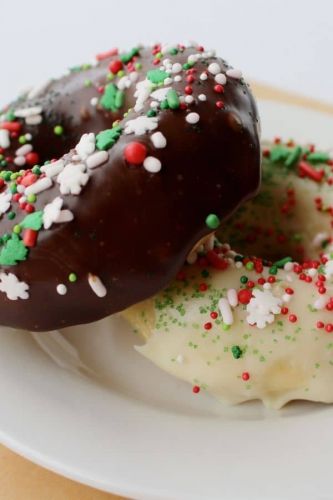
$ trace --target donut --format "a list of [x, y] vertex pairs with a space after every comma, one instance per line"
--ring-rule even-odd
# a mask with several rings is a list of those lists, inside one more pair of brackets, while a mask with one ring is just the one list
[[[134, 306], [123, 313], [145, 340], [144, 345], [137, 347], [138, 351], [158, 366], [177, 377], [191, 383], [193, 392], [208, 391], [222, 401], [232, 404], [258, 399], [268, 407], [279, 409], [290, 401], [298, 399], [333, 403], [333, 305], [332, 182], [333, 178], [330, 154], [313, 148], [280, 142], [263, 146], [263, 183], [258, 195], [240, 207], [230, 219], [224, 222], [218, 232], [220, 237], [229, 237], [228, 243], [222, 244], [214, 236], [198, 249], [196, 263], [185, 266], [171, 284], [152, 298]], [[298, 255], [307, 255], [304, 260], [295, 260]]]
[[0, 177], [0, 267], [0, 305], [2, 325], [34, 331], [48, 331], [72, 325], [92, 322], [126, 308], [155, 294], [174, 278], [191, 250], [199, 240], [209, 234], [242, 203], [257, 191], [260, 180], [260, 159], [259, 120], [255, 102], [241, 72], [202, 47], [166, 46], [156, 45], [152, 47], [137, 47], [123, 54], [115, 50], [97, 55], [97, 63], [72, 68], [69, 74], [32, 90], [2, 110], [0, 121], [1, 172]]

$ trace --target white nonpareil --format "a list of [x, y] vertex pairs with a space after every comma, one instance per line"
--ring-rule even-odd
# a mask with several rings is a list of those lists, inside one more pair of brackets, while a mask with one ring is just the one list
[[29, 294], [28, 292], [29, 288], [28, 284], [18, 279], [17, 276], [11, 273], [7, 273], [1, 272], [0, 275], [0, 291], [6, 293], [7, 298], [10, 300], [25, 299], [29, 299]]
[[247, 305], [246, 310], [248, 314], [246, 320], [251, 325], [255, 325], [260, 329], [265, 328], [267, 324], [270, 324], [274, 322], [274, 315], [279, 314], [281, 311], [282, 301], [279, 297], [275, 297], [270, 290], [262, 290], [255, 289], [253, 292], [253, 296], [250, 301]]
[[167, 143], [167, 141], [164, 135], [159, 131], [151, 135], [151, 140], [155, 148], [159, 149], [164, 148], [166, 147]]
[[128, 121], [125, 125], [124, 133], [129, 134], [133, 133], [136, 135], [142, 135], [148, 132], [156, 129], [158, 125], [158, 118], [156, 117], [140, 116], [136, 118]]
[[4, 149], [8, 148], [10, 145], [10, 138], [9, 131], [4, 129], [0, 129], [0, 147]]

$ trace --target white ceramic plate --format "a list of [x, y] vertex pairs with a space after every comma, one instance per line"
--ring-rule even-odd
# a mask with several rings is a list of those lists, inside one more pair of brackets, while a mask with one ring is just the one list
[[[205, 394], [193, 395], [190, 387], [160, 371], [133, 350], [131, 345], [140, 342], [120, 318], [112, 317], [93, 325], [67, 329], [66, 337], [76, 349], [68, 352], [55, 336], [32, 336], [27, 333], [0, 329], [0, 440], [15, 451], [48, 468], [95, 487], [138, 499], [210, 500], [215, 499], [239, 500], [284, 499], [332, 499], [333, 424], [333, 407], [315, 404], [295, 403], [278, 412], [268, 411], [256, 403], [232, 408], [221, 405]], [[325, 147], [333, 146], [333, 116], [266, 101], [260, 103], [264, 138], [282, 133], [284, 138], [294, 137], [302, 141], [314, 141]]]

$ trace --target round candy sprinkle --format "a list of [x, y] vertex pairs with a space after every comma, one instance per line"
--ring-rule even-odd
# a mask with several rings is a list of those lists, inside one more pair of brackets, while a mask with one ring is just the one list
[[63, 130], [64, 131], [62, 126], [60, 125], [56, 125], [54, 128], [54, 134], [59, 136], [63, 134]]
[[67, 293], [67, 289], [66, 285], [62, 284], [58, 284], [60, 285], [57, 285], [56, 289], [58, 294], [61, 295], [65, 295]]
[[218, 216], [215, 214], [209, 214], [206, 218], [206, 225], [211, 229], [216, 229], [218, 228], [220, 224], [220, 220]]
[[143, 163], [144, 168], [149, 172], [152, 173], [156, 173], [160, 171], [161, 169], [161, 163], [159, 159], [151, 156], [147, 156], [149, 157], [146, 157]]
[[209, 64], [208, 69], [208, 70], [211, 74], [216, 75], [220, 73], [221, 71], [220, 65], [217, 63], [216, 62]]
[[186, 117], [186, 119], [187, 123], [191, 124], [195, 124], [199, 122], [200, 118], [199, 114], [194, 112], [190, 112]]
[[248, 381], [250, 378], [250, 374], [247, 372], [243, 372], [242, 374], [242, 378], [244, 381]]
[[70, 273], [68, 277], [68, 280], [73, 283], [77, 281], [77, 275], [74, 273]]
[[200, 392], [200, 387], [198, 385], [194, 385], [192, 390], [194, 394], [195, 393], [196, 394]]
[[131, 142], [125, 147], [124, 152], [124, 156], [127, 162], [136, 165], [138, 165], [142, 164], [147, 155], [147, 149], [145, 145], [139, 142]]
[[215, 77], [215, 81], [216, 83], [221, 85], [225, 85], [227, 81], [226, 76], [222, 73], [218, 73]]

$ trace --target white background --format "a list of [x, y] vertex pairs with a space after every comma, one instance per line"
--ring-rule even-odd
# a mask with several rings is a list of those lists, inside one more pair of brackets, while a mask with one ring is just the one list
[[247, 77], [317, 98], [333, 102], [333, 2], [329, 0], [220, 0], [154, 0], [95, 0], [47, 0], [9, 1], [1, 1], [1, 40], [0, 103], [4, 104], [26, 86], [60, 74], [69, 66], [90, 61], [95, 53], [106, 50], [116, 45], [122, 48], [130, 48], [139, 42], [148, 43], [156, 41], [173, 42], [196, 40], [208, 48], [216, 48], [220, 54], [235, 66], [241, 68]]

